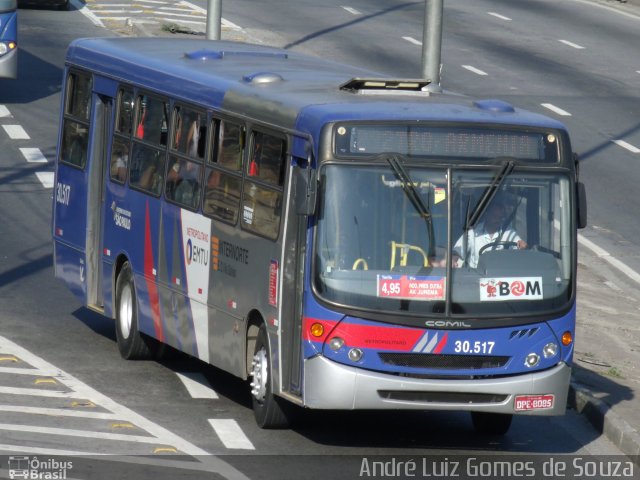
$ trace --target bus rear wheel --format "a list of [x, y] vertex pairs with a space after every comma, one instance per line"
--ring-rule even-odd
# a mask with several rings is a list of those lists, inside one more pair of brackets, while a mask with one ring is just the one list
[[289, 418], [287, 414], [288, 406], [284, 404], [285, 401], [280, 399], [273, 395], [272, 390], [270, 357], [270, 353], [266, 328], [263, 324], [260, 328], [257, 336], [251, 370], [251, 390], [254, 415], [258, 426], [265, 429], [270, 429], [285, 428], [289, 426]]
[[508, 414], [504, 414], [484, 412], [471, 412], [472, 423], [477, 433], [488, 435], [505, 435], [509, 429], [514, 415]]
[[129, 360], [144, 359], [151, 358], [152, 352], [147, 339], [140, 333], [138, 326], [137, 301], [133, 279], [133, 274], [130, 263], [125, 262], [116, 281], [116, 334], [117, 344], [122, 358]]

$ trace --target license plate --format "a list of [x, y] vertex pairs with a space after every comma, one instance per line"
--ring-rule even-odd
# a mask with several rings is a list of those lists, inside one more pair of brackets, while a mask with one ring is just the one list
[[540, 410], [553, 408], [554, 402], [554, 395], [550, 394], [544, 395], [519, 395], [515, 397], [514, 408], [515, 411], [519, 411]]

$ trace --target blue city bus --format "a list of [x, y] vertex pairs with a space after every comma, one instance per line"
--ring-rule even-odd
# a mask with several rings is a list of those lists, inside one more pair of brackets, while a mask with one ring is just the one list
[[[428, 81], [394, 78], [286, 50], [240, 43], [168, 38], [101, 38], [76, 40], [69, 46], [65, 66], [52, 219], [55, 273], [89, 308], [114, 319], [118, 348], [124, 359], [157, 358], [168, 345], [249, 381], [256, 421], [263, 428], [284, 427], [303, 407], [313, 409], [436, 410], [469, 411], [476, 431], [500, 434], [508, 431], [513, 415], [560, 415], [565, 412], [571, 369], [576, 318], [577, 229], [586, 224], [586, 202], [566, 128], [557, 121], [493, 99], [475, 101], [460, 95], [428, 93]], [[500, 205], [499, 231], [490, 228], [489, 217]], [[466, 248], [481, 241], [487, 235], [481, 250], [467, 256]]]
[[9, 78], [13, 79], [17, 78], [17, 74], [18, 62], [17, 57], [18, 53], [17, 48], [17, 22], [17, 0], [0, 0], [0, 78]]

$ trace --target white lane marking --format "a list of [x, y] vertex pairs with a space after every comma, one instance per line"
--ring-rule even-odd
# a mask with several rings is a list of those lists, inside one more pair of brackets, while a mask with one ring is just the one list
[[94, 438], [106, 440], [123, 441], [128, 441], [138, 443], [157, 444], [160, 440], [153, 436], [145, 436], [121, 434], [93, 431], [72, 429], [24, 425], [0, 423], [0, 430], [17, 432], [36, 433], [50, 435], [68, 436], [82, 438]]
[[105, 15], [110, 14], [108, 15], [117, 14], [136, 14], [143, 13], [143, 10], [133, 10], [117, 9], [115, 10], [100, 10], [95, 13], [97, 18], [103, 19], [108, 18], [112, 18], [110, 17], [105, 17]]
[[341, 8], [354, 15], [361, 15], [361, 12], [357, 10], [354, 8], [347, 6], [341, 6]]
[[[60, 369], [55, 379], [72, 390], [71, 397], [76, 398], [87, 399], [111, 412], [121, 419], [128, 421], [154, 436], [154, 442], [170, 445], [187, 455], [198, 456], [205, 456], [209, 453], [157, 424], [149, 420], [92, 388]], [[15, 343], [4, 337], [0, 336], [0, 351], [6, 354], [13, 354], [36, 369], [45, 370], [58, 370], [54, 366]]]
[[77, 10], [91, 21], [95, 25], [100, 27], [105, 28], [105, 27], [101, 20], [88, 8], [86, 6], [81, 0], [70, 0], [70, 2], [74, 7]]
[[134, 0], [136, 1], [132, 3], [144, 3], [158, 5], [167, 5], [168, 3], [169, 2], [154, 0]]
[[623, 289], [621, 288], [616, 284], [612, 281], [611, 281], [608, 280], [603, 283], [606, 285], [611, 289], [618, 292], [623, 292]]
[[67, 408], [55, 408], [33, 407], [18, 405], [0, 405], [0, 412], [6, 412], [21, 413], [35, 415], [74, 417], [95, 419], [104, 420], [122, 420], [112, 413], [87, 411], [85, 410], [71, 410]]
[[[178, 5], [183, 5], [187, 6], [192, 9], [205, 15], [207, 14], [207, 10], [185, 0], [181, 0], [183, 1], [178, 2]], [[222, 26], [232, 30], [240, 31], [242, 28], [232, 22], [225, 19], [226, 18], [221, 18]]]
[[69, 392], [54, 390], [12, 387], [0, 386], [0, 393], [5, 394], [15, 395], [34, 396], [40, 397], [59, 398], [78, 398], [78, 394], [73, 392]]
[[611, 254], [604, 249], [600, 247], [580, 234], [578, 234], [578, 239], [579, 243], [593, 252], [598, 257], [607, 262], [612, 266], [639, 284], [640, 284], [640, 274], [624, 263], [611, 255]]
[[488, 75], [487, 73], [477, 68], [470, 65], [462, 65], [462, 67], [478, 75], [484, 76]]
[[[130, 19], [132, 17], [126, 16], [121, 16], [123, 17], [115, 16], [101, 16], [100, 19], [103, 20], [117, 21], [126, 20]], [[136, 20], [136, 23], [138, 23], [138, 20]]]
[[167, 12], [153, 11], [152, 13], [155, 15], [163, 16], [168, 17], [179, 17], [180, 19], [185, 18], [203, 18], [202, 15], [186, 14], [182, 14]]
[[408, 36], [403, 36], [402, 38], [412, 44], [420, 46], [422, 45], [422, 42], [412, 37]]
[[30, 139], [30, 136], [26, 132], [21, 125], [1, 125], [9, 137], [14, 140]]
[[44, 188], [53, 188], [54, 184], [54, 180], [55, 176], [53, 172], [35, 172], [36, 175], [39, 181], [40, 181]]
[[162, 11], [169, 11], [184, 12], [192, 12], [194, 11], [190, 8], [186, 6], [181, 6], [183, 7], [159, 7], [158, 9]]
[[583, 49], [586, 48], [582, 46], [575, 43], [571, 42], [567, 40], [560, 39], [558, 40], [561, 44], [562, 43], [575, 49]]
[[548, 109], [561, 116], [571, 116], [571, 113], [568, 112], [550, 103], [542, 103], [541, 106]]
[[612, 140], [612, 142], [623, 148], [624, 148], [634, 154], [640, 153], [640, 148], [637, 147], [622, 140], [616, 139], [617, 140]]
[[49, 377], [57, 375], [59, 372], [59, 370], [47, 371], [29, 368], [9, 367], [0, 367], [0, 373], [17, 374], [21, 374], [34, 376]]
[[[94, 456], [109, 455], [105, 453], [83, 452], [70, 450], [54, 449], [24, 446], [5, 444], [0, 444], [0, 452], [19, 452], [22, 454], [47, 455], [56, 456], [68, 456], [72, 457], [81, 456], [88, 456], [86, 455]], [[4, 479], [9, 477], [0, 477]]]
[[509, 21], [513, 20], [512, 19], [503, 15], [499, 14], [495, 12], [486, 12], [490, 15], [502, 20]]
[[1, 118], [12, 117], [11, 113], [5, 105], [0, 105], [0, 116]]
[[209, 422], [225, 447], [232, 449], [240, 449], [255, 450], [255, 448], [251, 442], [246, 436], [234, 419], [209, 419]]
[[196, 372], [176, 372], [176, 374], [183, 383], [192, 398], [198, 398], [217, 399], [219, 398], [217, 394], [208, 384], [205, 376]]
[[22, 154], [28, 162], [33, 163], [47, 163], [46, 157], [44, 156], [39, 148], [19, 148]]

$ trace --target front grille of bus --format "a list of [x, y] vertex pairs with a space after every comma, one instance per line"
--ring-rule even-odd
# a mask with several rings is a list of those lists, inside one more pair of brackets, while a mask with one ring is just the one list
[[451, 404], [475, 405], [484, 404], [495, 404], [504, 402], [508, 396], [503, 394], [491, 394], [463, 392], [432, 392], [410, 391], [379, 390], [378, 393], [382, 399], [409, 402]]
[[457, 355], [445, 354], [403, 353], [392, 353], [382, 352], [378, 354], [380, 358], [385, 364], [390, 365], [404, 367], [432, 369], [456, 370], [458, 369], [475, 370], [501, 368], [509, 361], [510, 357], [506, 356]]

